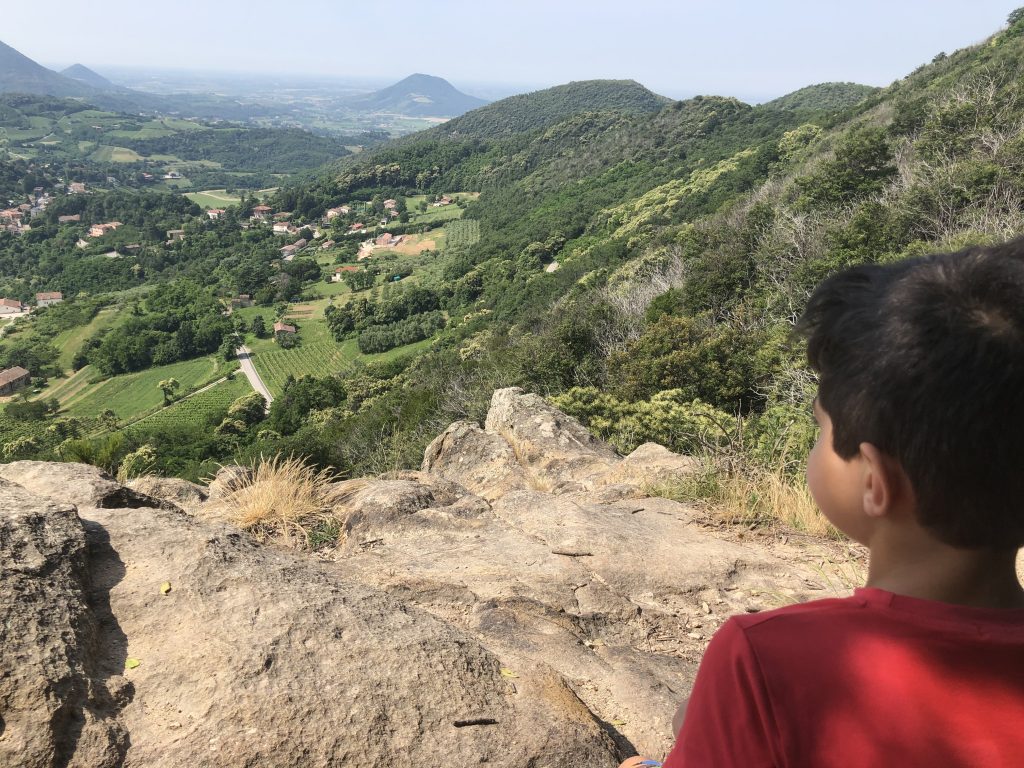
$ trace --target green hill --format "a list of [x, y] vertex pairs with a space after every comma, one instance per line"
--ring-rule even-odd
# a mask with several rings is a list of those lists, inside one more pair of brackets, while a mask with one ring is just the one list
[[829, 82], [805, 87], [761, 105], [763, 108], [795, 110], [821, 110], [830, 111], [847, 109], [859, 103], [881, 89], [875, 87], [848, 82]]
[[84, 83], [59, 74], [43, 67], [6, 44], [0, 41], [0, 93], [14, 92], [67, 97], [86, 97], [96, 94], [95, 89]]
[[393, 85], [370, 94], [349, 99], [348, 104], [354, 109], [373, 112], [386, 112], [417, 117], [453, 117], [484, 105], [486, 101], [460, 92], [444, 79], [424, 74], [414, 74]]
[[512, 96], [462, 116], [433, 130], [435, 134], [465, 137], [492, 138], [524, 132], [554, 124], [574, 114], [585, 112], [617, 111], [632, 114], [657, 112], [670, 102], [667, 98], [658, 96], [633, 80], [591, 80], [574, 82], [539, 91]]
[[116, 85], [106, 78], [81, 64], [75, 64], [59, 72], [62, 76], [82, 82], [94, 88], [104, 91], [110, 91], [125, 90]]

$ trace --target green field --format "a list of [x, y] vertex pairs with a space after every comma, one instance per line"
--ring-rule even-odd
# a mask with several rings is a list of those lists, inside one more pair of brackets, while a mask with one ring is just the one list
[[91, 159], [97, 162], [140, 162], [143, 158], [133, 150], [122, 147], [102, 145], [90, 155]]
[[175, 378], [180, 384], [179, 395], [198, 388], [222, 376], [238, 363], [227, 364], [217, 360], [214, 355], [158, 367], [139, 372], [115, 376], [102, 381], [66, 391], [63, 397], [52, 392], [46, 393], [46, 397], [57, 396], [61, 401], [62, 409], [72, 416], [81, 417], [94, 417], [107, 409], [113, 410], [121, 421], [132, 421], [162, 406], [163, 394], [157, 385], [162, 379]]
[[239, 196], [232, 194], [228, 194], [225, 190], [221, 189], [219, 190], [208, 190], [200, 192], [185, 193], [185, 196], [205, 209], [218, 208], [223, 208], [230, 205], [237, 205], [242, 200]]
[[105, 308], [98, 313], [89, 324], [64, 331], [54, 337], [52, 344], [60, 350], [59, 363], [62, 370], [69, 371], [72, 365], [72, 360], [87, 339], [103, 328], [110, 328], [117, 320], [119, 315], [115, 308]]
[[253, 391], [244, 375], [238, 374], [233, 379], [224, 381], [200, 393], [180, 400], [169, 406], [139, 420], [132, 426], [148, 429], [189, 423], [204, 424], [209, 423], [210, 415], [222, 413], [238, 398]]

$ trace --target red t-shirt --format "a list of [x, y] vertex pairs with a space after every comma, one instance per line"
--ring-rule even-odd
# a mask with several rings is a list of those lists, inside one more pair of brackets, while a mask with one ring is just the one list
[[702, 661], [677, 743], [664, 764], [666, 768], [907, 768], [1024, 766], [1024, 610], [996, 610], [964, 607], [906, 597], [866, 587], [849, 598], [822, 600], [728, 620], [714, 636]]

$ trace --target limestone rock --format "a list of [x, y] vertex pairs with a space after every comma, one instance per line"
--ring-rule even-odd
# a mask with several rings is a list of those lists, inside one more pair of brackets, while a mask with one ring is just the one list
[[455, 422], [450, 426], [427, 447], [422, 466], [422, 472], [431, 473], [455, 481], [474, 493], [491, 501], [512, 490], [528, 489], [531, 484], [528, 474], [519, 463], [511, 446], [502, 436], [486, 432], [470, 422]]
[[0, 477], [17, 484], [39, 495], [56, 501], [77, 505], [105, 508], [167, 506], [162, 502], [119, 484], [107, 473], [101, 469], [87, 464], [75, 463], [61, 463], [38, 461], [18, 461], [0, 465]]
[[644, 443], [598, 478], [597, 483], [601, 485], [612, 485], [621, 484], [632, 485], [641, 490], [648, 489], [659, 484], [680, 480], [700, 470], [700, 462], [694, 458], [677, 454], [656, 443]]
[[221, 499], [240, 488], [250, 481], [254, 473], [251, 467], [236, 465], [227, 465], [220, 468], [211, 482], [208, 491], [210, 498]]
[[194, 511], [209, 498], [209, 493], [206, 487], [181, 479], [153, 476], [143, 476], [132, 480], [127, 483], [129, 488], [147, 496], [171, 502], [188, 511]]
[[509, 444], [520, 465], [528, 469], [537, 482], [533, 484], [539, 488], [545, 486], [553, 491], [588, 488], [593, 485], [592, 476], [609, 470], [620, 459], [611, 447], [594, 437], [576, 420], [550, 405], [538, 395], [524, 393], [519, 387], [494, 391], [485, 424], [486, 432], [503, 437]]
[[[342, 765], [498, 765], [615, 766], [621, 756], [599, 722], [559, 676], [537, 659], [508, 660], [491, 652], [461, 629], [303, 555], [255, 543], [238, 530], [169, 509], [79, 507], [54, 504], [7, 483], [0, 490], [0, 609], [9, 632], [0, 633], [0, 711], [4, 720], [1, 765], [146, 766], [266, 765], [283, 768], [313, 768]], [[395, 479], [364, 485], [362, 524], [388, 527], [476, 499], [410, 480]], [[501, 671], [514, 664], [515, 679]], [[39, 487], [52, 498], [59, 490]]]
[[[119, 689], [121, 667], [116, 658], [118, 643], [116, 623], [104, 634], [109, 643], [98, 641], [99, 625], [110, 620], [104, 601], [89, 602], [90, 587], [86, 535], [73, 506], [44, 500], [5, 480], [0, 480], [0, 765], [27, 768], [49, 768], [56, 765], [119, 767], [127, 747], [126, 731], [115, 720], [117, 705], [106, 685]], [[102, 540], [93, 545], [102, 549]]]

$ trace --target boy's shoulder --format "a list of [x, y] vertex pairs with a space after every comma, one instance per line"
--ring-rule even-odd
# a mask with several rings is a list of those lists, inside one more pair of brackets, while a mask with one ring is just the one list
[[1003, 610], [975, 608], [908, 597], [875, 588], [859, 588], [849, 597], [820, 599], [759, 613], [736, 616], [728, 622], [751, 642], [770, 642], [775, 639], [794, 643], [794, 648], [805, 642], [814, 643], [831, 634], [847, 636], [861, 632], [896, 631], [904, 637], [928, 633], [965, 634], [976, 638], [980, 632], [989, 637], [1001, 637], [1024, 641], [1024, 610]]

